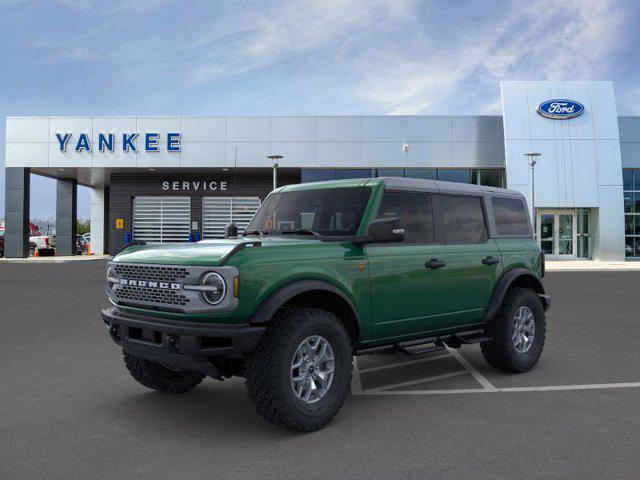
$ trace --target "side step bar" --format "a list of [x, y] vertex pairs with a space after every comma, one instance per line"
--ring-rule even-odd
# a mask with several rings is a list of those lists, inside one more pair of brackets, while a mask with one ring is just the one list
[[440, 351], [445, 349], [445, 345], [442, 341], [438, 341], [431, 343], [426, 343], [417, 345], [405, 346], [401, 344], [396, 344], [395, 347], [396, 350], [406, 355], [418, 355]]
[[468, 331], [416, 339], [395, 343], [362, 348], [356, 350], [355, 354], [360, 355], [384, 352], [398, 351], [407, 355], [419, 355], [443, 350], [447, 347], [454, 348], [458, 348], [464, 344], [474, 344], [491, 339], [484, 335], [484, 330], [472, 330]]

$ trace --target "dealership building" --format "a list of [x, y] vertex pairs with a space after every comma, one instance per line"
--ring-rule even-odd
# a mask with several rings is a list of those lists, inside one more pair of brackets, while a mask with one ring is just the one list
[[445, 180], [511, 188], [522, 192], [534, 207], [537, 239], [549, 259], [565, 260], [586, 259], [611, 261], [640, 258], [640, 117], [617, 117], [613, 83], [606, 81], [502, 81], [502, 116], [203, 116], [140, 116], [8, 117], [6, 127], [6, 212], [5, 255], [12, 258], [28, 255], [30, 175], [35, 174], [57, 179], [56, 217], [57, 255], [71, 255], [75, 239], [78, 184], [91, 188], [91, 241], [93, 254], [116, 253], [126, 241], [182, 242], [224, 237], [224, 226], [232, 220], [242, 229], [273, 187], [273, 155], [281, 155], [277, 169], [277, 185], [333, 179], [396, 176]]

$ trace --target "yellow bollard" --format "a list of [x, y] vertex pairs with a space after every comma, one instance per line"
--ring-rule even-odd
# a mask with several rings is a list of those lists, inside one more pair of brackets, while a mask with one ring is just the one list
[[87, 245], [87, 253], [85, 254], [90, 255], [91, 255], [91, 246], [90, 242], [87, 242], [86, 247]]

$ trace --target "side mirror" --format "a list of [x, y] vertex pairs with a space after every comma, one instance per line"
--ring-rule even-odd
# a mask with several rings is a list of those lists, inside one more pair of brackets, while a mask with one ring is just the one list
[[238, 229], [236, 224], [232, 222], [225, 226], [225, 238], [234, 238], [238, 236]]
[[403, 242], [405, 232], [402, 221], [399, 217], [394, 217], [392, 218], [382, 218], [374, 220], [369, 223], [367, 230], [367, 243], [392, 242]]

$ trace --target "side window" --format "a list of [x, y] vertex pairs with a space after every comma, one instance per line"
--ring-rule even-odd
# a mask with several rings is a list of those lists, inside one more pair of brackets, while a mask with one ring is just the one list
[[442, 195], [440, 199], [444, 228], [446, 242], [450, 244], [471, 243], [480, 243], [486, 241], [488, 237], [487, 230], [484, 219], [481, 198], [477, 197], [465, 196]]
[[496, 230], [498, 234], [509, 235], [529, 235], [528, 213], [526, 211], [524, 202], [519, 198], [505, 198], [495, 197], [491, 199], [496, 226]]
[[433, 243], [434, 239], [434, 225], [432, 208], [430, 195], [421, 193], [399, 192], [385, 192], [378, 213], [377, 218], [387, 218], [398, 217], [402, 220], [405, 231], [404, 243]]

